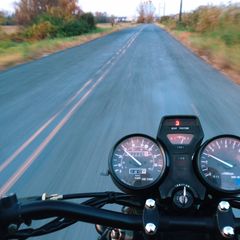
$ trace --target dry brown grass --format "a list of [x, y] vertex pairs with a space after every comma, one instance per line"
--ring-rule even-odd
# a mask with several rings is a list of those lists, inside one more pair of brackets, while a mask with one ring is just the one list
[[1, 30], [5, 33], [9, 35], [11, 34], [18, 33], [20, 31], [20, 27], [18, 26], [1, 26]]
[[8, 66], [12, 66], [16, 64], [17, 63], [21, 63], [23, 58], [22, 59], [22, 54], [18, 52], [19, 53], [15, 53], [10, 55], [0, 55], [0, 70], [2, 70], [6, 68]]
[[112, 25], [109, 23], [98, 23], [97, 26], [99, 28], [112, 28]]
[[113, 26], [112, 27], [111, 23], [103, 23], [97, 24], [97, 27], [103, 29], [112, 29], [110, 28], [116, 29], [120, 29], [132, 27], [136, 25], [135, 23], [127, 22], [125, 23], [118, 23]]
[[[186, 46], [191, 49], [191, 50], [205, 61], [226, 75], [236, 83], [240, 84], [240, 46], [236, 46], [228, 47], [222, 42], [217, 40], [207, 39], [203, 37], [198, 34], [194, 33], [180, 31], [169, 31], [175, 38], [181, 42]], [[211, 47], [214, 45], [216, 48]]]

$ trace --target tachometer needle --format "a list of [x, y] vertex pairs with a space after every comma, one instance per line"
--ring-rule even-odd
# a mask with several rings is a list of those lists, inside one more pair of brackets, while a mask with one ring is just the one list
[[219, 162], [220, 162], [225, 165], [231, 168], [233, 168], [233, 165], [226, 162], [218, 158], [213, 155], [205, 153], [203, 153], [203, 154], [212, 158], [218, 161]]
[[139, 161], [134, 157], [125, 149], [123, 149], [126, 154], [131, 158], [140, 166], [142, 165], [140, 161]]

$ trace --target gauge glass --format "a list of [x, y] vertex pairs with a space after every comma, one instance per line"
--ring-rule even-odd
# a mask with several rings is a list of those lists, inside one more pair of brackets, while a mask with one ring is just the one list
[[193, 138], [193, 135], [191, 134], [175, 133], [177, 134], [167, 134], [167, 136], [168, 140], [172, 143], [170, 144], [177, 145], [189, 145], [191, 142]]
[[229, 192], [235, 192], [240, 191], [240, 138], [233, 136], [221, 136], [212, 140], [205, 145], [200, 152], [198, 163], [198, 167], [200, 174], [203, 178], [206, 183], [217, 190]]
[[164, 152], [161, 146], [158, 146], [157, 142], [149, 137], [144, 135], [133, 135], [125, 138], [118, 143], [115, 147], [110, 160], [110, 169], [113, 176], [118, 182], [126, 187], [130, 187], [130, 189], [145, 189], [157, 182], [158, 182], [163, 174], [166, 166], [166, 160]]

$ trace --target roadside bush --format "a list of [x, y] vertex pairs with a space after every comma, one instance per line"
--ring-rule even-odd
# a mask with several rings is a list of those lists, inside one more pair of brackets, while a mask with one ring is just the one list
[[230, 28], [226, 28], [228, 29], [222, 29], [222, 30], [221, 34], [219, 34], [221, 39], [223, 40], [225, 44], [229, 46], [237, 44], [240, 44], [240, 31], [237, 29], [232, 28], [232, 29]]
[[240, 7], [237, 5], [233, 5], [229, 7], [219, 6], [221, 7], [207, 6], [203, 6], [192, 12], [183, 14], [182, 21], [183, 22], [179, 22], [177, 16], [166, 16], [161, 18], [161, 22], [166, 25], [172, 30], [174, 29], [195, 32], [203, 34], [223, 41], [228, 46], [236, 44], [240, 44]]
[[52, 37], [56, 36], [57, 32], [57, 31], [56, 27], [49, 22], [47, 21], [43, 22], [37, 24], [34, 24], [30, 27], [26, 28], [26, 29], [23, 34], [27, 38], [37, 40], [41, 40], [48, 37]]
[[206, 6], [208, 7], [200, 7], [197, 11], [198, 16], [196, 24], [196, 31], [198, 32], [205, 33], [203, 32], [214, 31], [219, 25], [220, 19], [223, 12], [223, 9], [220, 7], [212, 7]]
[[72, 20], [63, 24], [63, 25], [59, 31], [57, 32], [63, 36], [68, 36], [66, 37], [80, 35], [89, 31], [89, 26], [86, 21], [80, 20]]
[[96, 24], [95, 19], [92, 13], [85, 13], [80, 16], [80, 20], [81, 20], [85, 21], [88, 25], [89, 29], [91, 30], [96, 28]]
[[44, 22], [48, 22], [55, 26], [56, 27], [61, 27], [64, 23], [65, 22], [64, 18], [60, 16], [56, 16], [49, 13], [44, 13], [42, 14], [36, 18], [35, 23], [36, 24], [38, 24]]
[[81, 15], [73, 16], [68, 18], [64, 18], [54, 12], [54, 16], [50, 11], [39, 16], [35, 19], [34, 24], [26, 29], [24, 34], [25, 38], [38, 40], [46, 38], [59, 37], [67, 37], [79, 35], [86, 33], [90, 31], [95, 28], [95, 21], [94, 16], [90, 13], [86, 13]]
[[26, 38], [22, 32], [18, 33], [11, 34], [10, 38], [11, 40], [12, 41], [16, 43], [21, 43], [25, 41], [26, 39]]
[[177, 28], [177, 22], [174, 17], [170, 16], [163, 16], [162, 18], [161, 16], [160, 23], [167, 25], [169, 28], [169, 29], [173, 30]]

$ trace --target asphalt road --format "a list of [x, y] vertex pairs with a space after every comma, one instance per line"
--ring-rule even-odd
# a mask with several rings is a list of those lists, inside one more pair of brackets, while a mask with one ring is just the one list
[[[155, 137], [161, 117], [168, 114], [193, 114], [199, 116], [205, 133], [205, 138], [225, 133], [240, 135], [240, 113], [239, 109], [240, 99], [240, 87], [197, 57], [164, 31], [153, 25], [144, 25], [121, 31], [85, 44], [0, 73], [0, 193], [9, 192], [16, 192], [21, 196], [40, 194], [44, 192], [55, 193], [64, 193], [117, 190], [109, 177], [100, 176], [107, 168], [108, 157], [110, 150], [116, 141], [125, 135], [138, 132], [147, 134]], [[80, 223], [68, 229], [39, 239], [96, 239], [96, 234], [93, 226]]]

